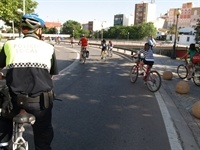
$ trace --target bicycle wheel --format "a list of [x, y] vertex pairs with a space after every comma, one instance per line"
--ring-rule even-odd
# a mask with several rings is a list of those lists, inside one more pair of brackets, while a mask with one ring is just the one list
[[200, 86], [200, 71], [195, 71], [194, 73], [193, 80], [194, 84], [198, 86]]
[[133, 83], [135, 83], [138, 77], [138, 69], [137, 65], [135, 65], [131, 67], [130, 76], [130, 81]]
[[82, 58], [82, 63], [84, 64], [86, 60], [86, 51], [83, 51]]
[[177, 69], [177, 73], [179, 77], [179, 78], [184, 79], [188, 76], [188, 70], [186, 66], [182, 64], [178, 66]]
[[160, 74], [156, 71], [152, 70], [154, 71], [150, 71], [149, 75], [147, 77], [147, 82], [146, 83], [148, 88], [151, 92], [155, 92], [159, 90], [161, 86], [161, 78]]
[[103, 60], [106, 61], [106, 56], [107, 58], [106, 54], [107, 55], [105, 51], [103, 53]]

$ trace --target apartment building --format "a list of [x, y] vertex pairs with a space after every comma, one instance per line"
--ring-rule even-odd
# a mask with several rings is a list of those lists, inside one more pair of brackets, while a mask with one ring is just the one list
[[143, 2], [141, 3], [135, 4], [135, 12], [134, 14], [135, 18], [134, 23], [135, 25], [145, 22], [154, 22], [152, 21], [156, 20], [156, 5], [153, 1], [150, 3]]
[[117, 14], [115, 15], [114, 16], [114, 26], [124, 26], [125, 24], [126, 22], [127, 24], [127, 19], [124, 14]]
[[171, 25], [176, 24], [177, 20], [177, 13], [176, 13], [178, 9], [182, 10], [181, 11], [181, 15], [180, 13], [178, 20], [178, 25], [177, 23], [178, 28], [183, 27], [195, 27], [198, 19], [200, 19], [200, 7], [193, 7], [193, 3], [191, 2], [187, 2], [189, 3], [183, 3], [181, 8], [174, 8], [169, 9], [167, 21], [168, 23], [168, 27], [173, 26]]

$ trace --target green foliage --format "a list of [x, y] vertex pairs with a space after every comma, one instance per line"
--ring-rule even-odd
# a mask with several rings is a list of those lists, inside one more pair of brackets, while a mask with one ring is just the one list
[[54, 26], [54, 28], [45, 28], [43, 31], [44, 34], [57, 34], [57, 30]]
[[[150, 35], [155, 36], [156, 34], [156, 29], [153, 24], [154, 23], [150, 22], [148, 23], [143, 23], [138, 25], [128, 26], [117, 26], [111, 27], [106, 31], [103, 32], [104, 38], [115, 39], [125, 39], [140, 40], [147, 38]], [[100, 34], [96, 32], [95, 35], [96, 35]]]
[[176, 26], [177, 25], [173, 24], [172, 25], [169, 29], [168, 34], [175, 34], [176, 30]]
[[78, 22], [71, 20], [69, 20], [65, 22], [62, 27], [61, 34], [70, 34], [72, 36], [76, 37], [80, 36], [82, 28], [81, 30], [81, 24]]
[[[21, 21], [21, 16], [22, 14], [17, 13], [17, 9], [21, 9], [22, 11], [23, 7], [23, 0], [0, 0], [0, 20], [3, 20], [4, 21], [6, 25], [11, 26], [12, 26], [12, 23], [10, 23], [11, 20], [14, 21], [16, 29], [17, 28], [19, 27], [20, 19]], [[25, 0], [26, 12], [27, 13], [33, 13], [38, 4], [36, 1], [32, 0]]]

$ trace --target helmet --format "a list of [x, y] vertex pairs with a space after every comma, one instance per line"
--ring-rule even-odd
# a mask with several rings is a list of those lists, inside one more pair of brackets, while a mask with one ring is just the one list
[[22, 27], [24, 26], [30, 28], [31, 30], [32, 28], [34, 32], [36, 30], [34, 29], [40, 28], [44, 28], [45, 26], [45, 22], [40, 18], [39, 18], [37, 14], [26, 14], [22, 16]]
[[82, 34], [82, 38], [83, 37], [86, 35]]

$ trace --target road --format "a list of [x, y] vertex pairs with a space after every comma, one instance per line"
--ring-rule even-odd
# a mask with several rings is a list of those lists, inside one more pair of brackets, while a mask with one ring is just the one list
[[55, 90], [57, 97], [63, 101], [55, 101], [53, 112], [53, 123], [55, 135], [52, 145], [53, 149], [66, 150], [141, 150], [169, 150], [170, 146], [166, 129], [160, 110], [158, 103], [154, 94], [147, 89], [143, 83], [142, 79], [140, 79], [134, 84], [130, 83], [129, 78], [129, 71], [132, 63], [122, 55], [115, 55], [107, 60], [107, 62], [102, 62], [100, 59], [100, 51], [96, 48], [89, 48], [90, 52], [90, 56], [85, 65], [76, 60], [77, 56], [76, 50], [81, 48], [77, 46], [71, 49], [69, 45], [61, 46], [56, 46], [57, 56], [60, 74], [54, 78]]

